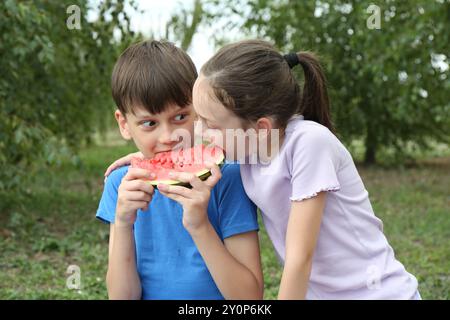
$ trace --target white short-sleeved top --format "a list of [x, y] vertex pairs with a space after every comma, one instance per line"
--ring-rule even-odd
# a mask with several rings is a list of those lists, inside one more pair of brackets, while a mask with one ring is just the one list
[[315, 250], [307, 295], [307, 299], [410, 299], [415, 296], [417, 289], [417, 281], [394, 256], [394, 252], [383, 233], [383, 226], [381, 220], [375, 216], [366, 190], [349, 152], [331, 131], [325, 127], [312, 121], [303, 120], [303, 116], [296, 116], [290, 120], [286, 129], [286, 134], [278, 155], [268, 164], [241, 164], [241, 174], [245, 190], [249, 197], [260, 209], [267, 232], [282, 263], [285, 257], [285, 240], [288, 221], [292, 201], [299, 201], [313, 197], [323, 191], [327, 191], [327, 197], [317, 244]]

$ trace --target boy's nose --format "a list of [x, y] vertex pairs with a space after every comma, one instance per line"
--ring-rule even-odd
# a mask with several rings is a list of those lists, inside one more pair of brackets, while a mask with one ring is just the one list
[[170, 134], [164, 133], [163, 133], [159, 135], [158, 140], [160, 144], [172, 144], [173, 142], [173, 141]]
[[176, 142], [177, 142], [176, 138], [173, 134], [172, 135], [173, 131], [170, 127], [171, 126], [164, 126], [160, 131], [158, 134], [158, 142], [161, 144], [168, 144], [170, 145], [175, 143]]

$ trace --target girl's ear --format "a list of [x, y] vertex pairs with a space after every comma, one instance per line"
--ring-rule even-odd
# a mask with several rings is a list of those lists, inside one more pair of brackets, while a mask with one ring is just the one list
[[267, 136], [274, 127], [273, 120], [267, 117], [263, 117], [259, 119], [258, 119], [256, 123], [256, 129], [258, 132], [258, 134], [263, 134], [263, 136]]
[[132, 138], [128, 125], [126, 117], [119, 111], [121, 110], [116, 110], [115, 113], [115, 117], [119, 126], [120, 131], [122, 136], [125, 140], [131, 140]]

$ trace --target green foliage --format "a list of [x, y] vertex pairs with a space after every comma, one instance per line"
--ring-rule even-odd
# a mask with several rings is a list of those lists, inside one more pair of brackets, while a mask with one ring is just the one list
[[[367, 22], [375, 12], [367, 9], [374, 2], [369, 0], [353, 1], [315, 1], [237, 0], [225, 2], [214, 0], [204, 6], [208, 12], [208, 24], [213, 26], [224, 20], [232, 22], [217, 32], [226, 38], [230, 30], [240, 30], [248, 37], [258, 37], [270, 40], [283, 52], [312, 50], [319, 53], [326, 65], [335, 122], [340, 136], [347, 144], [356, 139], [364, 139], [366, 163], [375, 162], [378, 151], [388, 151], [397, 157], [405, 155], [406, 149], [425, 148], [435, 141], [448, 143], [450, 135], [450, 97], [449, 60], [450, 0], [432, 1], [383, 1], [376, 3], [380, 9], [380, 29], [369, 28]], [[436, 66], [440, 58], [448, 67], [443, 69]]]
[[[0, 2], [0, 68], [2, 75], [0, 82], [0, 164], [2, 168], [0, 175], [0, 190], [17, 187], [25, 173], [29, 174], [42, 160], [54, 164], [61, 155], [68, 155], [86, 141], [94, 131], [105, 127], [108, 113], [111, 114], [113, 104], [110, 97], [109, 80], [112, 67], [123, 47], [127, 45], [133, 35], [129, 30], [129, 19], [124, 12], [124, 3], [120, 0], [103, 1], [97, 8], [88, 8], [88, 0], [76, 1], [80, 11], [80, 29], [69, 29], [65, 22], [73, 12], [67, 13], [67, 8], [74, 2], [66, 1], [18, 1], [7, 0]], [[100, 14], [95, 21], [87, 21], [89, 9], [93, 9]]]

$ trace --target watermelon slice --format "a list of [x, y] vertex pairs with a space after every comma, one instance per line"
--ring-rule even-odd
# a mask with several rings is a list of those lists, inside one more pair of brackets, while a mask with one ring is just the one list
[[173, 180], [169, 177], [169, 172], [188, 172], [193, 173], [202, 180], [206, 180], [212, 173], [205, 166], [205, 162], [215, 163], [220, 166], [223, 164], [225, 158], [223, 150], [220, 147], [209, 145], [200, 144], [188, 149], [181, 149], [158, 153], [152, 159], [147, 159], [133, 158], [131, 161], [131, 167], [136, 168], [140, 168], [148, 170], [156, 174], [156, 179], [148, 181], [155, 187], [159, 184], [177, 185], [190, 187], [190, 185], [181, 181]]

